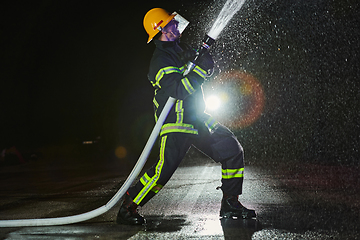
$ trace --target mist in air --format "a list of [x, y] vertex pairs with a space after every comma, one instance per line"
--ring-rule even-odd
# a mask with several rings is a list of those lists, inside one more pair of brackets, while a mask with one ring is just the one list
[[[217, 95], [225, 104], [211, 114], [226, 120], [227, 125], [235, 131], [243, 145], [248, 156], [281, 159], [294, 159], [324, 162], [358, 164], [359, 124], [359, 102], [358, 59], [359, 51], [356, 42], [360, 34], [355, 31], [356, 21], [352, 4], [317, 1], [305, 4], [285, 1], [246, 1], [216, 38], [216, 42], [210, 49], [216, 63], [215, 72], [209, 82], [204, 85], [205, 96]], [[197, 46], [213, 26], [226, 1], [212, 1], [205, 3], [194, 3], [192, 7], [186, 6], [179, 12], [188, 18], [190, 24], [184, 33], [183, 40]], [[253, 79], [252, 84], [246, 78]], [[240, 124], [246, 118], [247, 123]]]

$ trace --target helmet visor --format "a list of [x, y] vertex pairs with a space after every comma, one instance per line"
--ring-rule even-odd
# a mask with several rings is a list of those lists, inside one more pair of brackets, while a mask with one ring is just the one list
[[176, 12], [175, 12], [171, 14], [176, 16], [174, 18], [178, 23], [178, 31], [179, 31], [181, 35], [182, 33], [185, 29], [189, 23], [190, 22], [186, 20], [186, 19]]

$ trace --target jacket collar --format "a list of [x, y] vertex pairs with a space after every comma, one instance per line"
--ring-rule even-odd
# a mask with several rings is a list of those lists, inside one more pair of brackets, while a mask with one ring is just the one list
[[167, 50], [173, 49], [174, 51], [178, 53], [183, 51], [183, 50], [179, 45], [180, 40], [174, 41], [161, 41], [157, 39], [155, 39], [154, 42], [157, 48], [158, 48], [162, 49], [166, 51]]

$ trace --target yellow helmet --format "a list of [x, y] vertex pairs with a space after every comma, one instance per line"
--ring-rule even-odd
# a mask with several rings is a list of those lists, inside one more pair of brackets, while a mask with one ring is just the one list
[[164, 28], [175, 16], [175, 14], [171, 14], [169, 13], [165, 10], [161, 8], [153, 8], [147, 12], [143, 20], [143, 24], [145, 29], [149, 36], [147, 43], [148, 43], [154, 38], [156, 34]]

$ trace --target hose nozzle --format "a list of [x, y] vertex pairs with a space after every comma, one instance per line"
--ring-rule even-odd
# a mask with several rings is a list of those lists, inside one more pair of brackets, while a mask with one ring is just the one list
[[205, 35], [205, 36], [202, 42], [203, 42], [202, 45], [198, 51], [198, 54], [199, 56], [203, 54], [206, 50], [210, 48], [210, 47], [215, 41], [216, 40], [207, 35]]
[[202, 44], [198, 50], [197, 50], [195, 58], [191, 61], [188, 62], [187, 67], [184, 73], [184, 75], [186, 75], [196, 66], [197, 62], [198, 59], [205, 53], [207, 49], [209, 49], [211, 45], [215, 42], [215, 39], [214, 39], [207, 35], [205, 35], [204, 40], [203, 38]]

